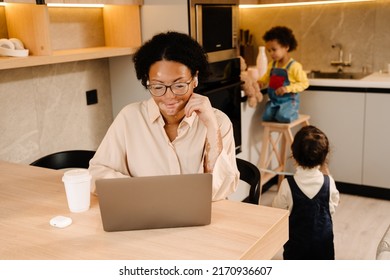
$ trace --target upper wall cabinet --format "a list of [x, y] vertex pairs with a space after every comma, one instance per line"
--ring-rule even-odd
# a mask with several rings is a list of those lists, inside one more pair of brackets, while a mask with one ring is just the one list
[[[7, 3], [4, 8], [4, 13], [0, 13], [0, 28], [5, 21], [7, 38], [19, 38], [29, 50], [29, 57], [8, 57], [0, 56], [0, 70], [66, 62], [118, 56], [133, 54], [141, 44], [140, 11], [139, 1], [125, 0], [104, 0], [104, 2], [121, 3], [119, 4], [106, 4], [101, 8], [89, 8], [49, 7], [45, 5], [40, 5], [24, 3]], [[131, 4], [120, 4], [126, 2]], [[79, 1], [85, 3], [85, 0]]]
[[141, 5], [143, 4], [143, 0], [0, 0], [0, 2], [13, 3], [26, 3], [35, 4], [38, 2], [44, 2], [45, 4], [52, 3], [60, 3], [81, 4], [101, 4], [122, 5]]
[[[43, 1], [47, 4], [48, 3], [64, 3], [66, 0], [34, 0], [4, 0], [1, 2], [12, 3], [18, 3], [33, 4], [37, 4], [37, 2], [42, 1]], [[77, 0], [76, 0], [72, 2], [74, 3], [75, 1], [79, 1]]]

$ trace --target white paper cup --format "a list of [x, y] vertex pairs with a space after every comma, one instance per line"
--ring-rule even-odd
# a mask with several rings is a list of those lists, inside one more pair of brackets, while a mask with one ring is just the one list
[[67, 200], [70, 211], [76, 213], [83, 212], [88, 210], [90, 206], [90, 194], [91, 176], [87, 169], [74, 169], [65, 172], [62, 178], [63, 183], [64, 182]]

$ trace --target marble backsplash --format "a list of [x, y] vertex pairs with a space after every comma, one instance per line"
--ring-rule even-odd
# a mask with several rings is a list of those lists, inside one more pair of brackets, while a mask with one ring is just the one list
[[387, 65], [390, 61], [390, 33], [388, 27], [390, 23], [389, 17], [390, 11], [390, 0], [378, 0], [373, 2], [368, 2], [340, 4], [287, 7], [279, 8], [262, 8], [240, 9], [240, 28], [249, 29], [253, 36], [255, 55], [257, 55], [257, 45], [264, 45], [262, 37], [267, 30], [276, 25], [283, 25], [292, 29], [298, 41], [298, 49], [292, 53], [292, 57], [301, 63], [305, 70], [335, 71], [337, 67], [331, 66], [330, 61], [338, 59], [338, 50], [333, 48], [332, 45], [338, 43], [343, 46], [344, 60], [348, 60], [350, 53], [352, 57], [352, 67], [345, 67], [344, 71], [361, 72], [363, 67], [371, 71], [387, 70]]
[[[54, 152], [70, 149], [87, 149], [96, 150], [112, 121], [112, 105], [110, 88], [109, 67], [108, 59], [94, 60], [24, 68], [0, 71], [0, 160], [22, 163], [29, 163], [42, 156]], [[86, 101], [86, 90], [97, 89], [99, 103], [87, 106]]]

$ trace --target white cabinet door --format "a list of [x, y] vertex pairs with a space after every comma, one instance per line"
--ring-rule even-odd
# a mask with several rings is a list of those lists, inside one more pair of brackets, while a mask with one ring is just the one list
[[328, 136], [330, 143], [330, 171], [336, 181], [358, 184], [362, 184], [363, 154], [364, 115], [365, 97], [365, 93], [353, 92], [315, 91], [305, 91], [301, 96], [301, 107], [300, 112], [311, 116], [310, 123], [316, 126], [323, 131]]
[[386, 94], [367, 93], [366, 102], [366, 119], [364, 135], [365, 138], [364, 143], [363, 182], [364, 185], [381, 187], [390, 189], [390, 112], [389, 108], [390, 104], [390, 94]]

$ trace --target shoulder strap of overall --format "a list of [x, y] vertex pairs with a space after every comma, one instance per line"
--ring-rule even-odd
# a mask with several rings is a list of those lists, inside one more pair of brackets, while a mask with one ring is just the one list
[[329, 176], [324, 174], [324, 184], [327, 185], [328, 185], [330, 180], [329, 181]]
[[286, 177], [291, 190], [293, 191], [293, 189], [295, 190], [299, 189], [299, 188], [294, 178], [292, 177], [294, 176], [288, 176]]
[[290, 67], [290, 66], [296, 61], [292, 59], [287, 65], [286, 67], [287, 71]]

